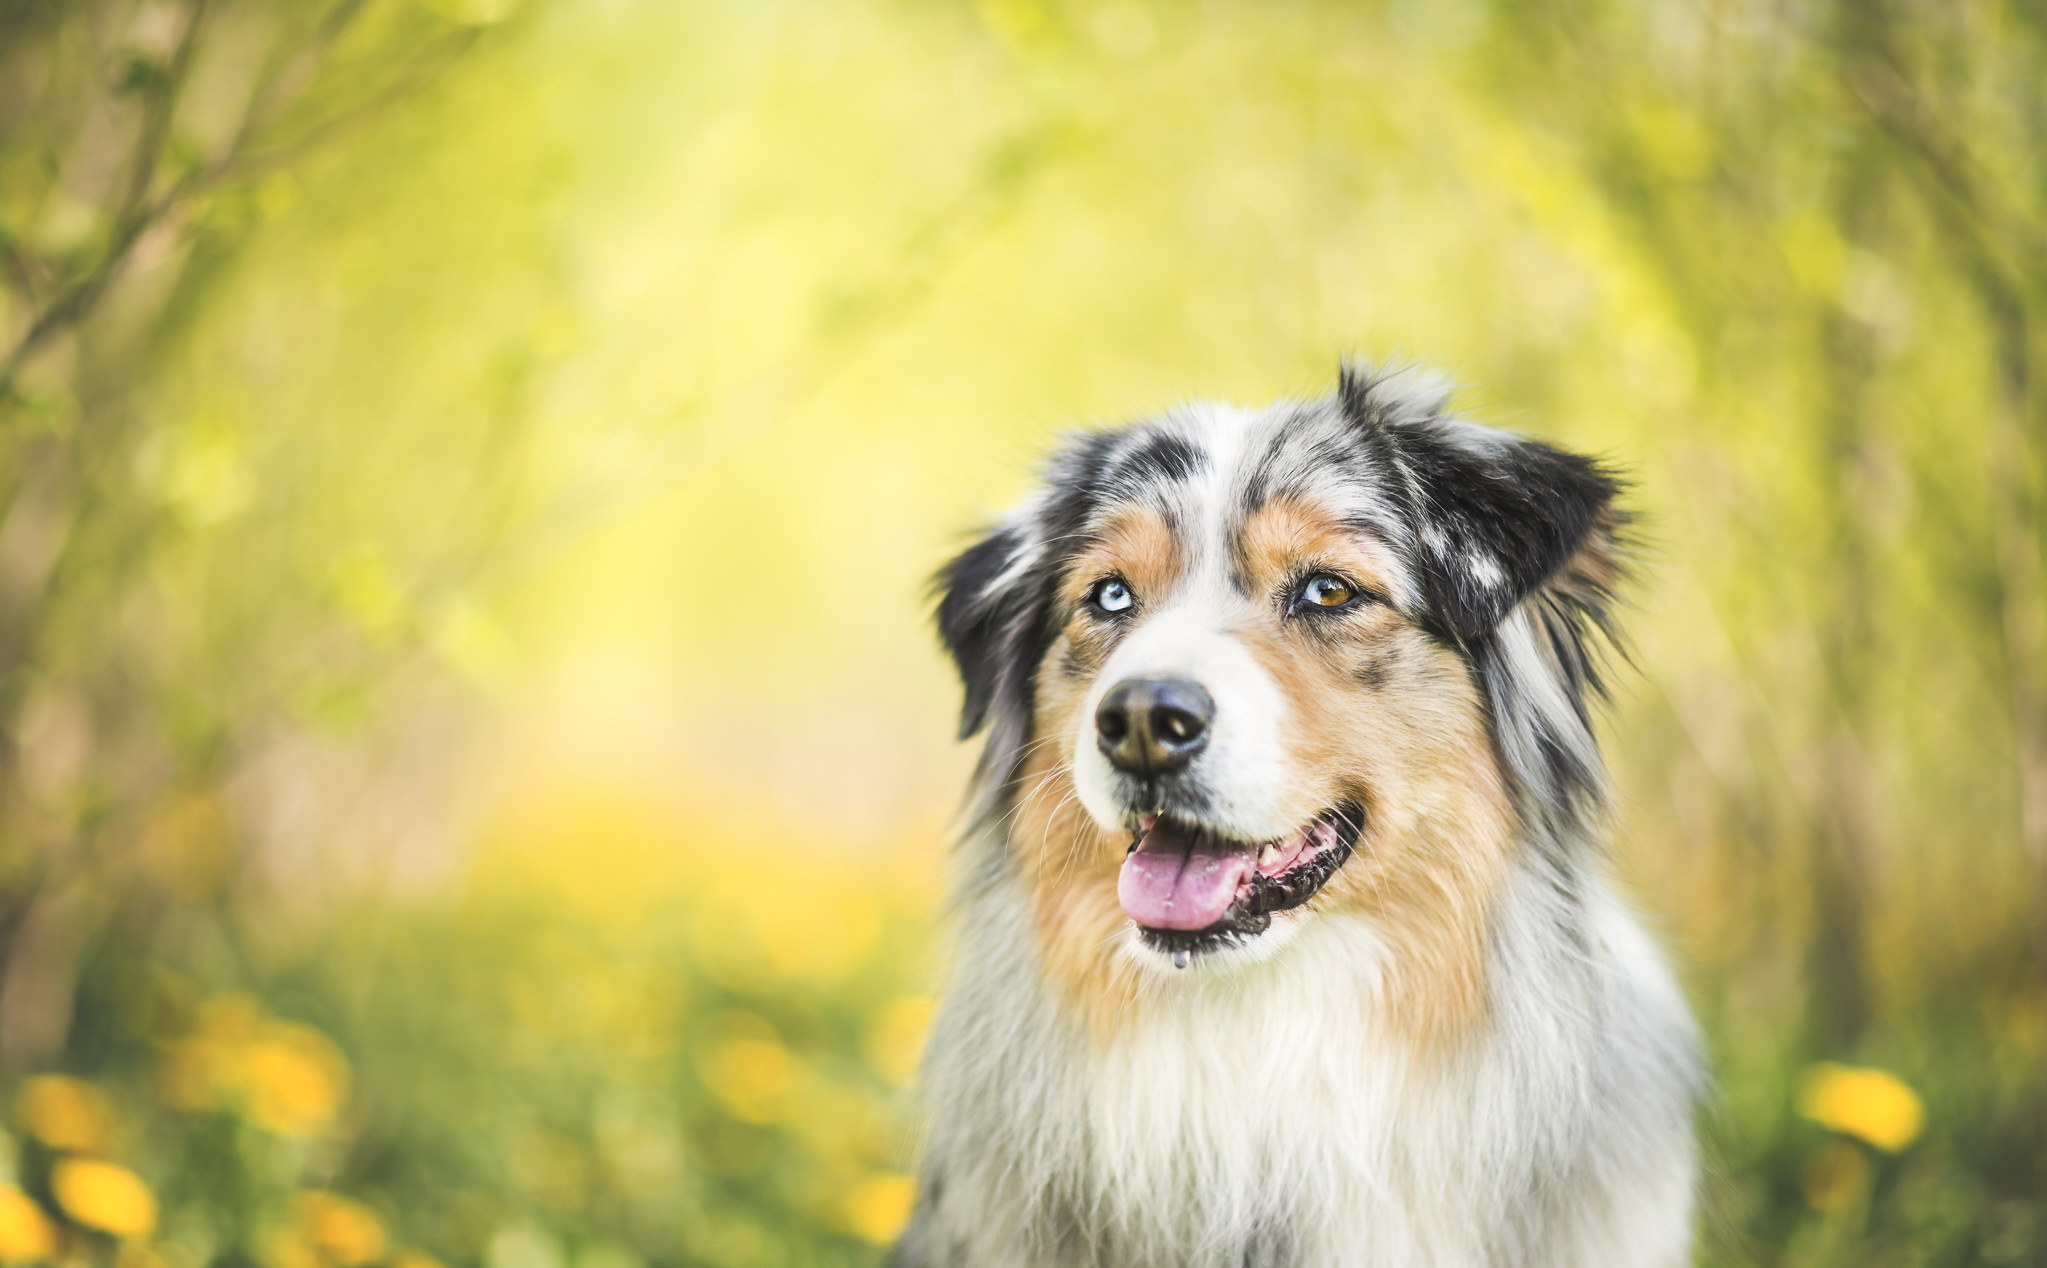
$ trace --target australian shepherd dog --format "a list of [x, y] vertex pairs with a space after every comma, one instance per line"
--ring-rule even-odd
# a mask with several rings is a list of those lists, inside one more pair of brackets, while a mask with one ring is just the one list
[[1033, 497], [942, 571], [937, 621], [965, 682], [964, 735], [987, 731], [964, 848], [956, 967], [922, 1066], [930, 1129], [915, 1213], [894, 1254], [904, 1268], [1295, 1268], [1354, 1266], [1657, 1268], [1688, 1263], [1700, 1060], [1692, 1021], [1656, 948], [1602, 875], [1603, 770], [1590, 719], [1619, 559], [1615, 479], [1594, 461], [1454, 417], [1438, 379], [1348, 367], [1333, 398], [1248, 411], [1206, 404], [1068, 440]]

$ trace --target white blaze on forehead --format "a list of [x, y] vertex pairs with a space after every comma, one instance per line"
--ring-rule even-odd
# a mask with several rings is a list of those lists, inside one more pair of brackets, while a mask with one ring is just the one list
[[1178, 507], [1182, 549], [1190, 552], [1187, 573], [1191, 579], [1199, 575], [1204, 581], [1215, 566], [1228, 559], [1229, 544], [1223, 538], [1232, 519], [1231, 505], [1238, 492], [1244, 470], [1254, 455], [1253, 434], [1260, 429], [1261, 415], [1228, 407], [1205, 405], [1187, 412], [1206, 461], [1199, 475], [1186, 486]]
[[1094, 715], [1104, 695], [1116, 685], [1132, 678], [1182, 678], [1202, 686], [1216, 707], [1208, 741], [1196, 761], [1198, 783], [1207, 795], [1210, 826], [1246, 840], [1263, 840], [1293, 831], [1286, 793], [1294, 783], [1284, 738], [1287, 704], [1281, 689], [1235, 631], [1250, 614], [1233, 578], [1230, 532], [1243, 472], [1262, 449], [1263, 416], [1225, 407], [1203, 406], [1178, 417], [1205, 459], [1195, 477], [1175, 486], [1171, 507], [1182, 564], [1170, 594], [1139, 595], [1140, 620], [1099, 672], [1077, 721], [1075, 780], [1082, 804], [1105, 826], [1121, 826], [1130, 808], [1115, 793], [1115, 775], [1095, 743]]

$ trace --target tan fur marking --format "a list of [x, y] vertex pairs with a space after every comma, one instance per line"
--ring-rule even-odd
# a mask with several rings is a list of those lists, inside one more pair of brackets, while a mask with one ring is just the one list
[[1140, 603], [1155, 602], [1167, 593], [1178, 579], [1183, 562], [1171, 528], [1164, 517], [1149, 507], [1131, 506], [1118, 513], [1097, 533], [1095, 542], [1078, 554], [1069, 567], [1060, 596], [1069, 611], [1076, 609], [1097, 581], [1109, 576], [1119, 576], [1129, 584]]
[[1253, 583], [1254, 592], [1273, 589], [1300, 570], [1325, 567], [1347, 574], [1349, 579], [1383, 595], [1390, 594], [1397, 568], [1387, 548], [1369, 535], [1343, 527], [1318, 508], [1294, 498], [1278, 498], [1264, 504], [1245, 521], [1236, 543], [1238, 562]]
[[[1310, 613], [1244, 630], [1246, 644], [1281, 687], [1292, 707], [1291, 758], [1300, 771], [1322, 776], [1321, 806], [1352, 796], [1366, 807], [1366, 823], [1351, 859], [1308, 905], [1308, 910], [1345, 910], [1369, 917], [1391, 948], [1381, 1002], [1388, 1015], [1420, 1049], [1437, 1049], [1481, 1019], [1485, 1004], [1484, 964], [1492, 902], [1503, 880], [1513, 841], [1513, 813], [1475, 685], [1461, 659], [1388, 607], [1368, 604], [1354, 614], [1325, 621]], [[1383, 545], [1298, 502], [1280, 500], [1252, 515], [1240, 536], [1240, 554], [1254, 592], [1272, 592], [1307, 570], [1326, 568], [1383, 595], [1391, 592], [1392, 565]]]
[[[1164, 598], [1177, 582], [1184, 562], [1166, 519], [1150, 508], [1132, 507], [1113, 518], [1071, 565], [1057, 601], [1074, 614], [1041, 663], [1032, 752], [1025, 765], [1009, 840], [1029, 891], [1046, 972], [1070, 1003], [1081, 1010], [1091, 1033], [1105, 1040], [1138, 997], [1139, 970], [1116, 953], [1116, 942], [1129, 924], [1115, 896], [1118, 874], [1129, 838], [1104, 832], [1079, 803], [1070, 776], [1078, 717], [1094, 676], [1112, 648], [1109, 626], [1085, 616], [1081, 607], [1095, 584], [1109, 575], [1123, 578], [1136, 597], [1139, 612]], [[1081, 677], [1053, 671], [1064, 664], [1086, 670]]]
[[1070, 725], [1061, 729], [1059, 742], [1041, 745], [1029, 760], [1010, 841], [1030, 897], [1045, 972], [1069, 1004], [1080, 1011], [1092, 1036], [1105, 1042], [1139, 997], [1139, 970], [1117, 953], [1116, 943], [1129, 924], [1115, 896], [1119, 870], [1130, 841], [1105, 834], [1078, 802], [1072, 786], [1069, 761], [1054, 752], [1072, 732]]

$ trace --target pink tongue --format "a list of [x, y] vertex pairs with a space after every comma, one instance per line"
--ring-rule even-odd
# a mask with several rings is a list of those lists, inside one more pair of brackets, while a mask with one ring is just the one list
[[1250, 849], [1185, 837], [1162, 823], [1145, 835], [1122, 863], [1118, 886], [1119, 901], [1127, 915], [1138, 924], [1154, 928], [1197, 930], [1221, 920], [1254, 868]]

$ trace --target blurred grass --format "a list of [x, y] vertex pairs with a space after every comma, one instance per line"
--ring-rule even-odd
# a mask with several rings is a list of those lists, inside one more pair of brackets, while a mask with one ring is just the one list
[[1015, 495], [1052, 430], [1183, 400], [1322, 393], [1346, 350], [1445, 364], [1484, 417], [1612, 456], [1635, 473], [1645, 549], [1635, 659], [1610, 735], [1624, 817], [1617, 860], [1685, 964], [1720, 1070], [1702, 1263], [1791, 1265], [2047, 1264], [2047, 604], [2042, 601], [2043, 20], [2025, 4], [1456, 3], [701, 3], [509, 0], [17, 0], [0, 8], [0, 1122], [0, 1261], [180, 1268], [568, 1268], [873, 1262], [904, 1211], [916, 1126], [901, 1091], [942, 973], [943, 836], [968, 758], [948, 742], [954, 689], [924, 627], [923, 580], [964, 532]]
[[706, 838], [699, 823], [662, 817], [610, 790], [521, 798], [515, 820], [487, 827], [462, 893], [415, 904], [352, 900], [294, 950], [266, 958], [260, 998], [171, 968], [162, 949], [106, 945], [81, 975], [81, 1012], [106, 1026], [75, 1037], [68, 1064], [104, 1073], [97, 1083], [30, 1079], [21, 1093], [22, 1177], [32, 1193], [85, 1229], [111, 1226], [40, 1180], [66, 1157], [121, 1157], [153, 1176], [164, 1218], [119, 1231], [165, 1260], [359, 1265], [405, 1255], [494, 1264], [858, 1262], [900, 1222], [910, 1141], [899, 1098], [929, 1013], [929, 917], [939, 898], [935, 850], [911, 851], [868, 865], [800, 839]]

